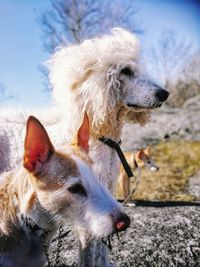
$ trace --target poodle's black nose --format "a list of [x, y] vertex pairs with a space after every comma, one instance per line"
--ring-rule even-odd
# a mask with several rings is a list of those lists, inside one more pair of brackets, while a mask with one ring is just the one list
[[155, 95], [156, 99], [161, 102], [163, 102], [168, 98], [169, 94], [169, 92], [163, 89], [158, 89], [157, 91], [156, 89]]

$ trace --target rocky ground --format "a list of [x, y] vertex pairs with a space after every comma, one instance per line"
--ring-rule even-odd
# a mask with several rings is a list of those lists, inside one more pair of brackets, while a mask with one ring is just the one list
[[[137, 206], [124, 208], [131, 218], [131, 225], [125, 233], [121, 233], [119, 241], [115, 235], [112, 242], [112, 249], [110, 252], [111, 260], [121, 267], [200, 267], [200, 206], [184, 206], [148, 207]], [[77, 259], [78, 243], [71, 232], [67, 237], [63, 239], [63, 246], [60, 263], [62, 267], [72, 266], [76, 266]], [[58, 248], [55, 241], [53, 244], [54, 249]]]
[[[155, 203], [139, 203], [134, 207], [126, 207], [125, 209], [131, 218], [131, 225], [127, 231], [120, 235], [120, 241], [114, 236], [112, 252], [110, 250], [111, 260], [121, 267], [200, 267], [200, 203]], [[143, 128], [135, 125], [125, 125], [122, 141], [124, 150], [135, 149], [139, 147], [143, 147], [148, 144], [155, 144], [163, 140], [177, 139], [196, 140], [200, 141], [200, 101], [196, 101], [189, 100], [183, 109], [162, 109], [154, 113], [151, 122]], [[63, 266], [76, 266], [77, 258], [77, 251], [78, 243], [71, 232], [67, 237], [63, 239], [60, 264]], [[197, 199], [200, 199], [200, 171], [194, 177], [189, 178], [188, 188], [188, 192], [195, 195]], [[55, 241], [50, 248], [55, 251], [57, 246]]]
[[132, 125], [128, 124], [124, 125], [122, 140], [122, 148], [125, 150], [134, 150], [138, 148], [144, 147], [147, 145], [154, 145], [164, 140], [178, 140], [182, 139], [187, 140], [200, 140], [200, 100], [199, 104], [193, 105], [180, 109], [161, 108], [161, 109], [153, 112], [151, 116], [151, 121], [143, 127], [133, 124]]

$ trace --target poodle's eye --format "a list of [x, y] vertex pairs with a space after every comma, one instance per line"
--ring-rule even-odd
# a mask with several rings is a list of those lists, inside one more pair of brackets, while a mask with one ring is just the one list
[[73, 194], [77, 194], [85, 196], [87, 196], [87, 194], [84, 188], [80, 183], [77, 183], [73, 185], [68, 188], [68, 191]]
[[134, 73], [130, 68], [126, 67], [127, 68], [123, 68], [121, 71], [121, 73], [129, 77], [133, 77], [134, 75]]

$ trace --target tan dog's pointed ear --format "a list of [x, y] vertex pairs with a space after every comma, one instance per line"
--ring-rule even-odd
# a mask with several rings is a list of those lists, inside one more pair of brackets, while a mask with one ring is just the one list
[[146, 155], [150, 155], [151, 151], [151, 146], [148, 146], [144, 151]]
[[77, 133], [77, 145], [79, 146], [87, 152], [89, 151], [89, 141], [90, 135], [89, 122], [89, 118], [87, 114], [87, 112], [85, 112], [84, 115], [84, 117], [81, 125]]
[[31, 116], [28, 119], [27, 124], [25, 141], [24, 148], [24, 166], [27, 170], [31, 172], [35, 172], [38, 164], [39, 165], [41, 166], [41, 164], [47, 162], [50, 157], [54, 152], [55, 151], [53, 146], [45, 129], [41, 123], [35, 117]]
[[141, 160], [143, 160], [145, 156], [144, 150], [142, 149], [138, 151], [137, 154], [138, 158]]

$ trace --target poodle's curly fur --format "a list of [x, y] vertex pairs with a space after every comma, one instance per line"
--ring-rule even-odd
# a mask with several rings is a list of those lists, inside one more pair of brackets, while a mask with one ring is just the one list
[[88, 113], [91, 127], [91, 145], [93, 149], [91, 154], [94, 164], [99, 176], [108, 187], [112, 190], [116, 179], [118, 170], [116, 156], [112, 149], [108, 148], [104, 145], [99, 143], [98, 139], [103, 136], [118, 141], [121, 136], [121, 132], [124, 122], [138, 123], [143, 125], [149, 120], [150, 110], [160, 106], [164, 100], [157, 97], [155, 92], [160, 91], [167, 92], [161, 89], [146, 76], [143, 73], [140, 61], [140, 48], [138, 40], [132, 33], [120, 28], [114, 28], [111, 35], [106, 35], [99, 38], [84, 41], [82, 44], [61, 48], [54, 54], [47, 64], [50, 71], [50, 80], [55, 98], [69, 127], [68, 131], [74, 132], [79, 126], [85, 111]]
[[[111, 34], [90, 40], [86, 40], [82, 44], [59, 48], [47, 63], [50, 71], [50, 79], [57, 104], [53, 109], [46, 111], [46, 115], [41, 112], [36, 112], [37, 117], [39, 117], [50, 133], [52, 138], [56, 145], [66, 142], [67, 135], [69, 140], [79, 126], [82, 120], [84, 112], [87, 111], [90, 120], [91, 130], [91, 154], [97, 174], [108, 186], [111, 189], [114, 185], [113, 181], [117, 179], [117, 158], [115, 152], [111, 149], [98, 141], [99, 137], [105, 136], [117, 141], [121, 138], [121, 132], [124, 122], [140, 123], [142, 126], [148, 121], [151, 110], [161, 105], [164, 100], [156, 96], [156, 92], [160, 89], [143, 74], [139, 59], [140, 59], [140, 47], [137, 38], [129, 32], [120, 28], [115, 28]], [[0, 163], [0, 172], [17, 167], [22, 156], [20, 147], [23, 147], [23, 135], [25, 122], [30, 112], [20, 112], [14, 116], [17, 111], [8, 112], [2, 111], [0, 115], [0, 122], [1, 126], [0, 131], [1, 155], [4, 155]], [[35, 115], [35, 111], [30, 113]]]
[[[85, 41], [80, 45], [76, 45], [63, 48], [57, 51], [48, 63], [50, 71], [50, 78], [55, 98], [63, 110], [63, 114], [67, 115], [66, 108], [72, 115], [74, 119], [70, 118], [74, 131], [77, 127], [77, 121], [81, 119], [81, 115], [86, 109], [89, 115], [92, 129], [92, 134], [96, 139], [104, 135], [119, 138], [119, 128], [123, 124], [117, 119], [120, 117], [118, 113], [124, 113], [124, 109], [120, 102], [121, 100], [121, 87], [119, 79], [120, 70], [130, 64], [139, 72], [139, 43], [134, 35], [124, 30], [118, 28], [114, 30], [112, 35], [107, 35], [100, 38]], [[148, 118], [148, 112], [144, 111], [139, 114], [132, 113], [136, 115], [132, 120], [144, 124]]]

